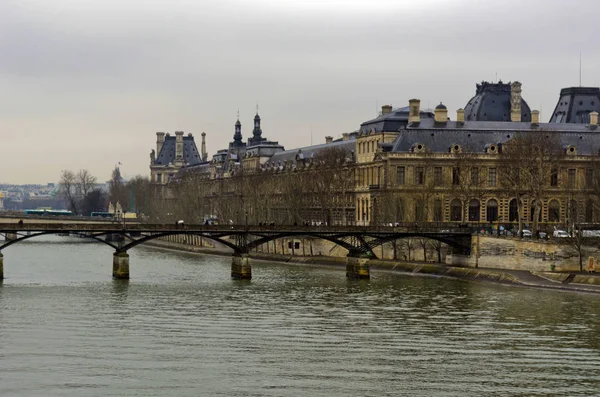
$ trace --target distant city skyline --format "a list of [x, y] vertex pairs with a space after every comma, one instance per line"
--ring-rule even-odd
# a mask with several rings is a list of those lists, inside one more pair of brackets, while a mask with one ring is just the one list
[[473, 0], [379, 1], [226, 0], [191, 2], [182, 0], [62, 1], [58, 4], [37, 0], [9, 0], [0, 4], [0, 47], [3, 57], [0, 67], [0, 127], [3, 143], [0, 153], [0, 182], [17, 184], [58, 182], [62, 169], [87, 169], [102, 182], [108, 180], [115, 165], [121, 161], [124, 176], [149, 175], [150, 150], [156, 147], [156, 131], [192, 133], [198, 140], [205, 131], [209, 157], [232, 140], [238, 108], [244, 140], [249, 137], [258, 100], [264, 135], [289, 149], [305, 146], [314, 143], [358, 129], [361, 122], [373, 118], [382, 105], [407, 106], [409, 98], [420, 98], [424, 109], [442, 102], [448, 107], [450, 117], [475, 94], [475, 84], [485, 80], [521, 81], [528, 106], [541, 111], [541, 120], [548, 121], [563, 87], [579, 86], [580, 52], [582, 60], [582, 86], [600, 86], [600, 55], [596, 51], [596, 27], [585, 16], [600, 14], [600, 3], [593, 0], [580, 0], [572, 8], [557, 0], [508, 1], [491, 3]]

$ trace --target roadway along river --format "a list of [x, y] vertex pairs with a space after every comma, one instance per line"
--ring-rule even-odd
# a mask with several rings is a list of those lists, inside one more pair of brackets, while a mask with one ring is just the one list
[[111, 280], [112, 252], [108, 247], [78, 239], [52, 236], [11, 246], [4, 253], [6, 279], [0, 289], [0, 396], [20, 396], [418, 396], [598, 396], [600, 392], [600, 297], [596, 296], [373, 272], [370, 282], [347, 282], [343, 270], [255, 262], [252, 282], [230, 281], [230, 259], [164, 251], [147, 247], [136, 248], [131, 253], [131, 281], [125, 282]]

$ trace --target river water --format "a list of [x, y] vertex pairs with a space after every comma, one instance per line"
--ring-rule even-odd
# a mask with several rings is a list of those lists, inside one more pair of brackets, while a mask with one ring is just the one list
[[106, 246], [79, 239], [53, 236], [16, 244], [4, 250], [5, 279], [0, 288], [0, 396], [19, 396], [596, 396], [600, 395], [600, 296], [374, 272], [370, 281], [347, 281], [342, 269], [255, 262], [252, 282], [230, 281], [230, 259], [139, 247], [130, 252], [131, 281], [112, 281], [112, 251]]

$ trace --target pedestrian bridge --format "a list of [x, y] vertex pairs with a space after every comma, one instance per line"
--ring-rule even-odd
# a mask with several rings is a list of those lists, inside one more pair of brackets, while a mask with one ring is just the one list
[[426, 238], [439, 241], [451, 247], [453, 263], [461, 263], [471, 252], [471, 231], [459, 228], [440, 230], [412, 227], [319, 226], [296, 226], [286, 225], [268, 226], [246, 225], [192, 225], [131, 223], [123, 224], [112, 222], [78, 222], [74, 221], [52, 222], [20, 219], [18, 222], [0, 223], [0, 235], [4, 236], [5, 241], [0, 245], [0, 277], [3, 277], [3, 250], [14, 244], [39, 236], [53, 234], [72, 234], [94, 239], [107, 245], [114, 249], [113, 260], [113, 277], [129, 279], [129, 256], [126, 251], [136, 246], [160, 237], [183, 234], [200, 236], [221, 243], [233, 250], [232, 278], [251, 279], [251, 269], [249, 253], [261, 245], [277, 239], [289, 237], [307, 237], [325, 239], [348, 250], [347, 276], [351, 278], [369, 278], [367, 260], [376, 257], [373, 249], [381, 245], [398, 239], [411, 238]]

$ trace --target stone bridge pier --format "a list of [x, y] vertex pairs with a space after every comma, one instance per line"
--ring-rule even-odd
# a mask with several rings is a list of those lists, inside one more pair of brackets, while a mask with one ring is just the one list
[[368, 257], [351, 255], [349, 254], [346, 259], [346, 277], [353, 280], [366, 279], [370, 279], [370, 272], [368, 263], [369, 259]]
[[231, 275], [232, 279], [249, 280], [252, 278], [251, 260], [250, 256], [246, 253], [235, 253], [232, 259]]
[[113, 255], [113, 279], [130, 279], [129, 266], [129, 254], [125, 251], [116, 251]]
[[368, 280], [371, 276], [369, 269], [369, 257], [364, 254], [350, 252], [346, 258], [346, 277], [351, 280]]

